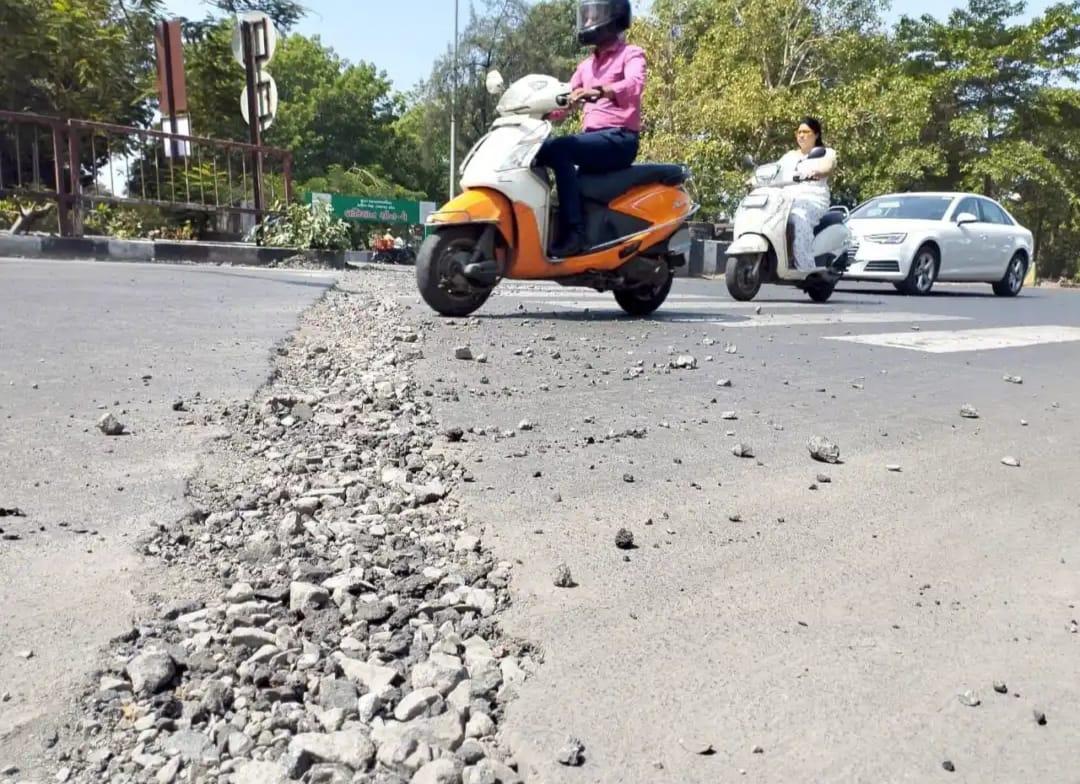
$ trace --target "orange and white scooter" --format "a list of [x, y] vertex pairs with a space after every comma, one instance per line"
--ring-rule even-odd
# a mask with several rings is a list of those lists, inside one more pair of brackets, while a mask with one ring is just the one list
[[491, 130], [470, 150], [461, 167], [462, 193], [427, 218], [431, 232], [420, 249], [416, 264], [417, 283], [422, 297], [438, 314], [463, 317], [481, 307], [501, 279], [550, 280], [566, 285], [612, 291], [618, 304], [630, 315], [649, 315], [663, 303], [671, 288], [674, 268], [685, 264], [691, 241], [686, 223], [697, 208], [684, 186], [690, 172], [682, 165], [642, 164], [607, 174], [580, 176], [586, 224], [586, 249], [578, 256], [552, 260], [547, 253], [555, 217], [548, 171], [533, 164], [541, 145], [553, 130], [546, 116], [569, 105], [570, 86], [547, 75], [530, 75], [516, 81], [503, 93], [503, 78], [493, 70], [486, 81], [490, 93], [502, 93]]

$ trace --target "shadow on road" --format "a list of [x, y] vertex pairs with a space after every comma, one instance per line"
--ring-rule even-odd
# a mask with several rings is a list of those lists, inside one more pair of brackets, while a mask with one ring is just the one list
[[[983, 292], [969, 291], [941, 291], [935, 288], [927, 295], [922, 296], [905, 294], [900, 291], [880, 289], [870, 290], [850, 289], [836, 290], [848, 294], [859, 294], [876, 295], [889, 298], [909, 298], [915, 300], [953, 299], [996, 299], [992, 291]], [[1017, 296], [1024, 296], [1024, 292]]]

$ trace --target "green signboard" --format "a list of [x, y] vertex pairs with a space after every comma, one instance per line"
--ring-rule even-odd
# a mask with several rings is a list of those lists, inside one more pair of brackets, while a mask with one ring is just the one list
[[344, 220], [367, 223], [416, 225], [422, 223], [430, 212], [434, 211], [435, 203], [406, 200], [322, 193], [305, 193], [306, 203], [323, 202], [330, 204], [333, 213]]

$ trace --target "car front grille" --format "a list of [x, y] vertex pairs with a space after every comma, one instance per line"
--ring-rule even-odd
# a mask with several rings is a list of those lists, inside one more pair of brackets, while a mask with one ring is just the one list
[[867, 262], [864, 268], [865, 272], [900, 272], [899, 262], [894, 260], [878, 260]]

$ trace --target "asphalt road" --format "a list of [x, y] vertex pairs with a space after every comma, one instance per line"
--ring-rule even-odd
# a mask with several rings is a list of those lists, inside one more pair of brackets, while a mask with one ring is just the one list
[[[431, 385], [443, 424], [486, 429], [466, 437], [461, 454], [476, 480], [459, 490], [469, 517], [500, 557], [518, 562], [507, 631], [537, 644], [545, 662], [512, 705], [504, 728], [529, 781], [549, 782], [1075, 782], [1080, 720], [1080, 636], [1076, 632], [1080, 594], [1080, 417], [1075, 391], [1080, 385], [1080, 294], [1041, 288], [1004, 301], [984, 287], [940, 286], [930, 298], [905, 298], [884, 287], [844, 285], [827, 305], [814, 305], [798, 291], [767, 286], [756, 303], [732, 303], [718, 281], [678, 281], [667, 305], [650, 321], [623, 318], [610, 296], [543, 285], [504, 285], [474, 318], [440, 322], [437, 341], [428, 341], [419, 377]], [[568, 734], [584, 741], [588, 760], [581, 769], [563, 768], [554, 757]], [[841, 465], [813, 462], [805, 444], [818, 434], [841, 445]], [[578, 587], [556, 588], [551, 577], [560, 561], [569, 565]], [[633, 531], [637, 549], [617, 550], [613, 539], [620, 526]], [[420, 319], [434, 318], [404, 281], [399, 285]], [[453, 360], [459, 344], [486, 355], [486, 363]], [[669, 362], [684, 354], [696, 358], [697, 369], [669, 369]], [[755, 460], [732, 455], [738, 441], [752, 446]], [[971, 688], [982, 704], [964, 706], [957, 696]], [[963, 404], [976, 406], [979, 419], [961, 418]], [[644, 427], [644, 436], [611, 436]]]
[[[155, 592], [167, 596], [181, 587], [137, 557], [132, 546], [137, 535], [154, 523], [172, 520], [184, 513], [184, 480], [196, 467], [200, 446], [214, 431], [187, 422], [213, 401], [249, 398], [267, 377], [271, 348], [294, 328], [300, 312], [324, 293], [335, 277], [319, 273], [183, 266], [0, 260], [0, 508], [20, 507], [26, 517], [0, 517], [3, 533], [18, 539], [0, 539], [0, 693], [9, 695], [0, 705], [0, 765], [26, 763], [98, 658], [101, 645], [125, 629]], [[112, 411], [127, 425], [131, 435], [109, 438], [94, 427], [105, 409]], [[171, 410], [177, 398], [187, 400], [190, 413]]]

